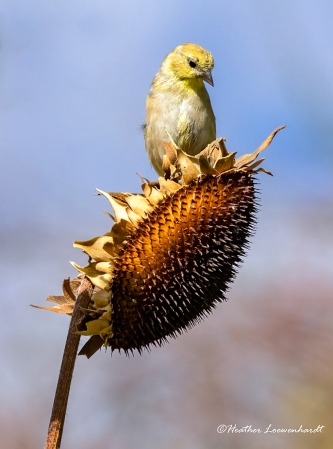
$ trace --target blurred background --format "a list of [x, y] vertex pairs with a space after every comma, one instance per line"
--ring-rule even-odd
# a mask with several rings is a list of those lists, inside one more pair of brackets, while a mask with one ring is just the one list
[[[105, 198], [94, 197], [95, 189], [136, 192], [141, 188], [136, 172], [152, 180], [157, 179], [147, 160], [141, 128], [145, 114], [145, 101], [149, 86], [165, 55], [182, 42], [194, 42], [210, 50], [215, 58], [214, 88], [207, 86], [217, 119], [217, 135], [228, 139], [227, 148], [240, 154], [254, 151], [277, 126], [286, 125], [265, 152], [265, 168], [275, 173], [273, 178], [261, 173], [261, 202], [256, 237], [227, 298], [202, 324], [163, 347], [129, 358], [122, 354], [98, 353], [89, 360], [81, 356], [77, 361], [65, 426], [62, 449], [146, 449], [333, 448], [333, 294], [333, 198], [333, 27], [333, 2], [285, 0], [161, 1], [81, 1], [2, 0], [0, 7], [1, 62], [0, 67], [1, 162], [0, 166], [1, 224], [1, 317], [0, 448], [33, 449], [44, 446], [69, 318], [28, 307], [30, 303], [43, 305], [47, 296], [61, 294], [62, 279], [77, 276], [68, 260], [84, 264], [87, 258], [71, 245], [74, 240], [86, 240], [107, 232], [112, 224], [102, 210], [110, 208]], [[222, 424], [261, 428], [262, 434], [217, 434], [217, 427]], [[318, 434], [263, 434], [270, 423], [273, 428], [325, 428]]]

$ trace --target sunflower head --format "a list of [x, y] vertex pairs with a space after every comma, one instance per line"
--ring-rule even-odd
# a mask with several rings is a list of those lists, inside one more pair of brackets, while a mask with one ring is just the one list
[[[89, 257], [88, 265], [84, 268], [72, 263], [78, 271], [89, 278], [94, 285], [91, 303], [78, 327], [78, 334], [92, 336], [79, 353], [89, 357], [103, 345], [114, 350], [139, 351], [152, 345], [161, 345], [170, 337], [174, 337], [191, 327], [213, 310], [218, 303], [224, 300], [229, 286], [244, 255], [255, 226], [256, 198], [254, 175], [261, 171], [272, 174], [258, 167], [264, 159], [258, 159], [258, 155], [269, 145], [277, 132], [283, 128], [277, 128], [255, 152], [236, 158], [236, 153], [227, 152], [223, 139], [217, 139], [197, 156], [189, 156], [177, 148], [175, 144], [165, 142], [166, 153], [163, 166], [166, 175], [154, 183], [142, 178], [142, 194], [117, 193], [98, 191], [109, 200], [114, 212], [112, 217], [115, 222], [110, 231], [103, 235], [86, 241], [74, 242], [74, 246], [83, 250]], [[70, 314], [75, 302], [76, 281], [66, 280], [63, 287], [64, 296], [47, 298], [58, 305], [45, 309]]]

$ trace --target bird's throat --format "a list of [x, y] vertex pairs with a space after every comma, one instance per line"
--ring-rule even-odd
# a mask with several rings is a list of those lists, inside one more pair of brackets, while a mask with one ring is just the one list
[[193, 91], [197, 92], [201, 91], [204, 87], [204, 83], [202, 79], [200, 78], [191, 78], [189, 79], [185, 79], [179, 80], [177, 84], [179, 88], [185, 91]]

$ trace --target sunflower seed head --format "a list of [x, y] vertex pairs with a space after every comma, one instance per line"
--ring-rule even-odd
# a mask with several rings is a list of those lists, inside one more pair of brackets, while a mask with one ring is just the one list
[[[92, 336], [79, 353], [89, 357], [103, 345], [126, 352], [148, 348], [151, 344], [161, 345], [170, 337], [174, 337], [191, 327], [212, 311], [216, 304], [224, 300], [229, 286], [244, 255], [255, 226], [256, 196], [253, 175], [261, 171], [271, 174], [258, 166], [264, 161], [257, 157], [270, 143], [281, 127], [274, 131], [254, 153], [236, 158], [236, 153], [229, 153], [225, 146], [225, 139], [217, 139], [195, 157], [186, 154], [170, 142], [165, 144], [166, 154], [164, 162], [165, 176], [152, 183], [142, 178], [142, 194], [119, 193], [98, 191], [108, 199], [113, 210], [115, 222], [110, 231], [103, 235], [86, 241], [74, 242], [74, 246], [83, 250], [89, 257], [88, 265], [84, 268], [72, 263], [81, 274], [87, 276], [95, 286], [90, 305], [78, 327], [78, 334]], [[63, 287], [64, 295], [48, 297], [58, 305], [44, 309], [70, 314], [73, 309], [77, 280], [66, 280]]]

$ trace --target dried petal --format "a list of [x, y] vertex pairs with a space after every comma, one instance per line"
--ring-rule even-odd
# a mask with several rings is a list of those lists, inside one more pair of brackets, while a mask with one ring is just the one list
[[70, 280], [70, 278], [66, 278], [63, 282], [62, 288], [64, 296], [68, 302], [69, 303], [74, 304], [78, 293], [78, 290], [81, 284], [81, 279], [75, 278], [77, 279]]
[[111, 197], [115, 199], [121, 201], [119, 202], [124, 203], [126, 202], [126, 198], [131, 195], [130, 193], [126, 192], [107, 192]]
[[173, 147], [176, 150], [180, 150], [180, 149], [174, 141], [172, 137], [168, 131], [169, 130], [164, 129], [169, 138], [170, 142], [170, 143]]
[[107, 306], [110, 300], [110, 292], [104, 290], [100, 290], [96, 292], [95, 291], [93, 292], [92, 299], [94, 303], [95, 308], [98, 309], [103, 308]]
[[274, 175], [270, 172], [262, 168], [260, 168], [256, 170], [255, 173], [262, 172], [263, 172], [271, 176], [272, 176]]
[[98, 335], [100, 335], [102, 331], [110, 326], [110, 321], [106, 319], [95, 319], [97, 320], [90, 321], [85, 323], [87, 330], [85, 331], [78, 331], [77, 334], [85, 336]]
[[181, 185], [175, 182], [170, 180], [166, 180], [162, 177], [160, 177], [159, 180], [160, 187], [160, 191], [164, 194], [170, 194], [175, 192], [180, 189], [181, 189]]
[[85, 274], [91, 281], [94, 285], [102, 289], [108, 290], [111, 286], [112, 282], [112, 277], [110, 274], [106, 274], [97, 270], [95, 267], [96, 267], [96, 263], [89, 264], [87, 267], [81, 267], [74, 262], [70, 262], [77, 270]]
[[105, 244], [114, 245], [114, 241], [110, 233], [107, 233], [102, 236], [98, 237], [85, 241], [75, 241], [73, 245], [74, 247], [81, 248], [84, 252], [97, 261], [103, 261], [112, 259], [110, 255], [104, 248]]
[[113, 272], [114, 264], [115, 263], [109, 262], [96, 262], [98, 263], [94, 264], [95, 269], [104, 273], [108, 273], [110, 274]]
[[162, 169], [165, 173], [170, 171], [171, 163], [169, 159], [166, 154], [164, 155], [163, 156]]
[[228, 154], [230, 155], [221, 158], [217, 160], [214, 167], [217, 171], [219, 173], [221, 173], [231, 169], [234, 165], [236, 152], [232, 153]]
[[199, 169], [197, 167], [184, 152], [180, 151], [178, 153], [178, 162], [181, 172], [183, 176], [184, 184], [189, 184], [192, 180], [197, 178], [200, 173]]
[[226, 149], [225, 142], [228, 141], [224, 138], [218, 138], [216, 141], [218, 144], [222, 154], [222, 157], [225, 157], [229, 155], [231, 153]]
[[151, 205], [155, 206], [166, 197], [159, 191], [155, 188], [151, 186], [147, 183], [145, 183], [141, 186], [145, 196], [147, 198]]
[[53, 302], [60, 305], [68, 305], [72, 303], [69, 303], [65, 297], [66, 296], [50, 296], [48, 297], [47, 297], [46, 301]]
[[251, 163], [256, 159], [260, 152], [266, 149], [270, 144], [277, 133], [281, 130], [285, 128], [285, 126], [283, 126], [278, 128], [270, 134], [270, 135], [261, 145], [256, 151], [251, 154], [247, 154], [242, 156], [236, 161], [235, 166], [237, 168], [241, 168]]
[[103, 249], [113, 256], [114, 252], [109, 250], [114, 246], [120, 245], [124, 244], [123, 243], [130, 234], [131, 232], [134, 228], [133, 224], [126, 220], [122, 219], [120, 221], [114, 224], [110, 232], [110, 235], [113, 239], [114, 244], [109, 243], [105, 243]]
[[266, 158], [263, 158], [257, 161], [253, 164], [249, 166], [243, 168], [245, 172], [246, 171], [250, 171], [252, 170], [261, 164], [265, 159]]
[[200, 169], [199, 158], [196, 156], [192, 156], [188, 154], [184, 153], [190, 160], [195, 166], [198, 172], [200, 173]]
[[170, 164], [174, 165], [177, 159], [177, 151], [175, 146], [168, 142], [164, 141], [162, 141], [166, 154], [167, 157], [170, 162]]
[[115, 221], [118, 222], [122, 219], [127, 220], [128, 220], [128, 216], [126, 212], [127, 204], [122, 201], [116, 199], [108, 193], [102, 191], [98, 189], [95, 189], [103, 195], [109, 200], [110, 204], [113, 209], [114, 213]]
[[146, 217], [147, 213], [151, 212], [153, 209], [152, 205], [149, 203], [147, 199], [142, 196], [138, 195], [130, 195], [130, 196], [126, 198], [126, 201], [128, 205], [129, 205], [133, 212], [144, 218]]
[[61, 314], [66, 314], [70, 315], [74, 312], [73, 311], [74, 306], [72, 305], [65, 304], [53, 306], [51, 307], [43, 307], [30, 304], [32, 305], [29, 305], [35, 308], [46, 310]]
[[102, 338], [109, 337], [107, 338], [112, 338], [114, 334], [113, 331], [113, 326], [112, 322], [109, 326], [101, 330], [103, 331], [100, 332], [100, 336], [104, 337]]
[[126, 211], [128, 215], [130, 222], [136, 227], [142, 221], [142, 217], [136, 213], [132, 211], [133, 210], [129, 207], [127, 207]]
[[199, 158], [200, 170], [202, 174], [208, 175], [215, 174], [215, 175], [218, 174], [218, 171], [211, 166], [205, 156], [201, 155]]

